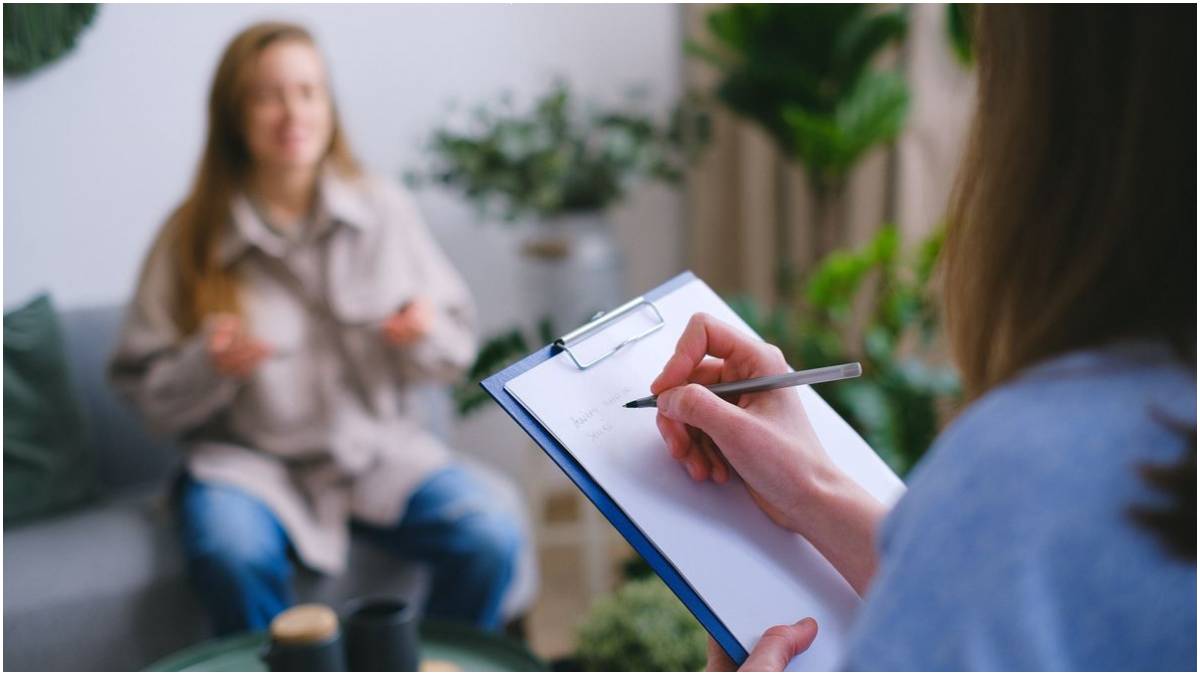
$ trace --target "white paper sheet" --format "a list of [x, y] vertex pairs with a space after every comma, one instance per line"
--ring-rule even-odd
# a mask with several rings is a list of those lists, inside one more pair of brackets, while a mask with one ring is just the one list
[[[654, 423], [654, 409], [623, 409], [623, 403], [648, 394], [650, 384], [665, 363], [692, 314], [703, 311], [754, 334], [706, 284], [696, 279], [655, 303], [667, 323], [664, 328], [584, 372], [578, 369], [564, 352], [510, 381], [505, 388], [562, 444], [661, 551], [749, 652], [766, 628], [812, 616], [819, 623], [819, 635], [813, 646], [789, 665], [789, 670], [829, 670], [841, 665], [846, 634], [860, 601], [850, 586], [806, 540], [775, 525], [754, 504], [740, 483], [695, 483], [671, 457]], [[903, 484], [844, 420], [807, 386], [791, 390], [801, 397], [821, 442], [839, 466], [885, 504], [891, 504], [903, 493]], [[598, 355], [654, 318], [648, 309], [623, 320], [583, 343], [581, 349]]]

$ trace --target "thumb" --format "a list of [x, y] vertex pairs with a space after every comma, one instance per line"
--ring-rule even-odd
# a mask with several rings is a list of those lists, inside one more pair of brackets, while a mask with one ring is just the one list
[[807, 650], [815, 639], [818, 631], [816, 622], [810, 617], [790, 626], [783, 625], [775, 626], [767, 630], [741, 666], [741, 671], [770, 672], [783, 671], [793, 657]]
[[697, 428], [707, 434], [720, 446], [736, 439], [752, 431], [753, 419], [741, 408], [722, 399], [703, 386], [696, 384], [690, 384], [668, 390], [658, 395], [658, 412], [669, 419]]

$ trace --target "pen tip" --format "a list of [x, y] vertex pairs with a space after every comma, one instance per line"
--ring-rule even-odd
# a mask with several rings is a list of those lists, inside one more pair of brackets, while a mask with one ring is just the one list
[[636, 403], [635, 401], [631, 401], [624, 404], [623, 407], [628, 408], [634, 408], [636, 407]]

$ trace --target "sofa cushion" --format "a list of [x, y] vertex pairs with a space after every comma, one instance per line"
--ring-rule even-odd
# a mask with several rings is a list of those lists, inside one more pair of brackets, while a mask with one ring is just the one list
[[118, 340], [122, 321], [122, 310], [115, 306], [66, 309], [60, 313], [71, 379], [76, 386], [76, 394], [88, 420], [89, 444], [95, 455], [100, 492], [108, 494], [154, 485], [167, 485], [180, 465], [181, 451], [168, 442], [151, 436], [131, 406], [127, 405], [109, 384], [107, 372], [109, 360]]
[[6, 524], [56, 512], [83, 502], [91, 496], [95, 485], [94, 460], [87, 442], [82, 411], [73, 396], [64, 352], [62, 332], [49, 296], [43, 294], [24, 306], [5, 314], [4, 335], [4, 518]]
[[76, 597], [107, 593], [120, 594], [134, 592], [149, 577], [183, 577], [183, 562], [175, 532], [161, 499], [156, 492], [129, 493], [118, 499], [106, 499], [88, 509], [49, 517], [27, 525], [4, 528], [4, 612], [22, 611], [33, 605], [49, 605], [73, 601]]
[[203, 612], [186, 583], [183, 562], [173, 530], [155, 495], [143, 494], [101, 502], [92, 508], [42, 519], [31, 525], [6, 529], [4, 539], [4, 661], [6, 668], [21, 670], [137, 670], [157, 657], [193, 643], [206, 635]]

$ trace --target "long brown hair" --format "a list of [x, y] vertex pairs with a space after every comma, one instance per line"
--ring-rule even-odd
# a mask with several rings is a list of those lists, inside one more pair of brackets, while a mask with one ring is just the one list
[[[203, 152], [190, 193], [172, 215], [163, 231], [161, 244], [167, 246], [174, 264], [176, 297], [173, 318], [182, 335], [194, 334], [208, 314], [219, 312], [239, 312], [238, 283], [233, 272], [222, 265], [218, 255], [218, 242], [229, 221], [231, 200], [243, 184], [253, 166], [253, 160], [244, 138], [244, 113], [251, 70], [257, 57], [270, 45], [285, 41], [297, 41], [316, 47], [315, 41], [307, 30], [297, 24], [265, 22], [250, 26], [234, 37], [223, 53], [213, 80], [208, 100], [208, 130]], [[331, 97], [333, 129], [324, 162], [347, 175], [359, 174], [359, 166], [350, 150]]]
[[[963, 375], [967, 398], [975, 398], [1036, 362], [1067, 351], [1131, 337], [1153, 337], [1169, 341], [1182, 361], [1196, 369], [1196, 91], [1194, 6], [980, 6], [977, 19], [978, 105], [967, 153], [951, 205], [944, 262], [946, 320], [951, 349]], [[1195, 429], [1191, 429], [1192, 454], [1176, 472], [1184, 481], [1170, 484], [1185, 518], [1166, 534], [1190, 539], [1191, 554], [1195, 555]]]

